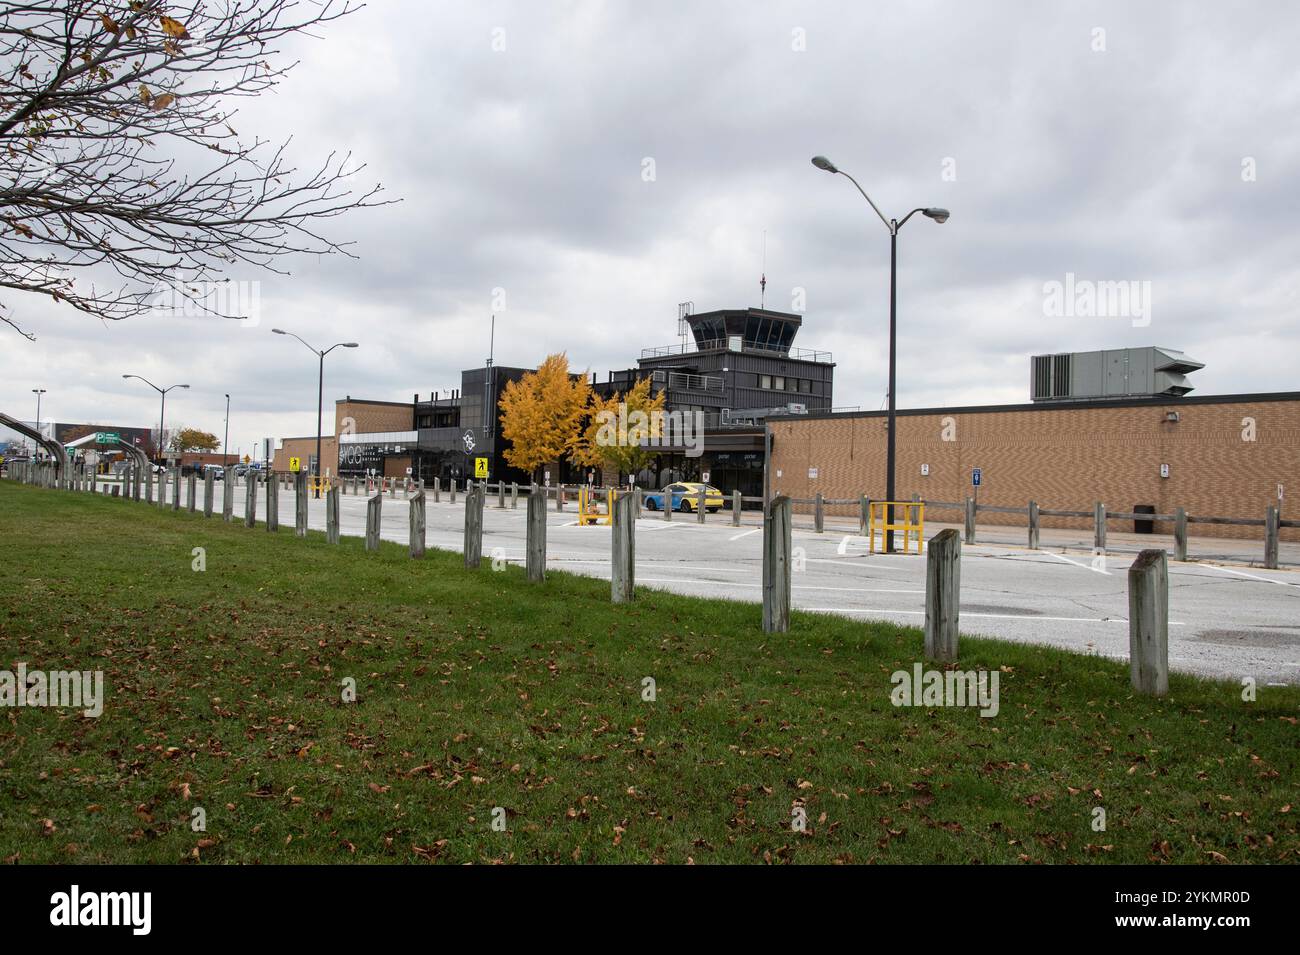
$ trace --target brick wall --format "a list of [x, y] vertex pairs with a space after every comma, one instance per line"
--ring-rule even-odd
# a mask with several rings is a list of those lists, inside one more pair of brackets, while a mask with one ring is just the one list
[[[1158, 513], [1171, 513], [1179, 505], [1193, 515], [1262, 519], [1282, 483], [1293, 499], [1300, 497], [1300, 397], [1271, 400], [1071, 407], [952, 410], [898, 415], [896, 496], [903, 501], [918, 493], [927, 500], [961, 502], [971, 494], [971, 469], [982, 468], [981, 505], [1024, 506], [1031, 498], [1046, 508], [1090, 511], [1099, 499], [1111, 510], [1131, 511], [1138, 504], [1154, 505]], [[827, 498], [885, 497], [886, 419], [882, 412], [773, 422], [772, 489], [797, 498], [811, 498], [819, 491]], [[1262, 538], [1262, 528], [1191, 524], [1190, 535]], [[1024, 516], [980, 513], [979, 523], [1024, 524]], [[1091, 520], [1043, 517], [1042, 526], [1091, 527]], [[960, 512], [926, 512], [931, 520], [960, 522]], [[1284, 501], [1281, 514], [1288, 520], [1300, 515], [1300, 505]], [[1283, 540], [1300, 540], [1300, 529], [1282, 529]], [[856, 507], [828, 508], [828, 513], [857, 514]], [[1111, 522], [1113, 530], [1133, 529], [1129, 522]], [[1178, 422], [1166, 422], [1166, 410], [1179, 413]], [[1160, 477], [1160, 464], [1169, 464], [1170, 477]], [[1156, 533], [1171, 533], [1171, 527], [1158, 523]], [[1245, 440], [1252, 419], [1255, 440]]]
[[342, 433], [350, 418], [353, 433], [393, 432], [414, 430], [414, 412], [412, 403], [383, 402], [345, 399], [336, 402], [335, 415], [335, 434]]
[[[316, 454], [316, 436], [311, 436], [282, 439], [280, 448], [273, 450], [272, 470], [279, 472], [290, 472], [290, 458], [296, 457], [300, 458], [301, 471], [309, 472], [311, 458]], [[337, 443], [334, 437], [327, 434], [322, 436], [321, 447], [322, 465], [321, 470], [322, 476], [333, 477], [337, 472]]]

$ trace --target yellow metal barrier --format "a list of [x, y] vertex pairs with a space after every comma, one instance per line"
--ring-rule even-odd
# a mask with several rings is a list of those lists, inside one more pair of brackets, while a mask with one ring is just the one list
[[323, 494], [328, 492], [332, 488], [331, 479], [327, 477], [322, 478], [314, 477], [309, 475], [307, 481], [308, 489], [310, 493], [314, 494], [318, 492]]
[[[918, 554], [922, 553], [924, 526], [924, 502], [891, 502], [869, 501], [868, 523], [869, 553], [875, 553], [876, 532], [903, 531], [902, 553], [908, 553], [910, 541], [915, 540]], [[891, 505], [894, 509], [894, 522], [888, 522], [888, 509]], [[900, 522], [899, 516], [900, 511], [903, 516]], [[913, 511], [917, 517], [913, 521]]]
[[599, 499], [597, 493], [585, 486], [579, 488], [579, 502], [578, 525], [585, 526], [610, 523], [616, 494], [613, 489], [608, 490], [605, 510], [601, 512]]

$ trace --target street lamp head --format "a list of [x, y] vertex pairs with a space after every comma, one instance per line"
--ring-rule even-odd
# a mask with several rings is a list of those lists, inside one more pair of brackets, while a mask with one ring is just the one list
[[177, 387], [187, 389], [191, 388], [189, 384], [181, 384]]
[[287, 334], [284, 330], [277, 328], [273, 328], [272, 331], [273, 333], [282, 335]]
[[946, 222], [950, 215], [949, 210], [941, 208], [927, 208], [922, 210], [923, 214], [940, 224]]
[[829, 159], [824, 156], [819, 155], [812, 158], [811, 163], [818, 168], [831, 173], [837, 173], [838, 169]]
[[353, 348], [359, 347], [358, 343], [354, 342], [348, 342], [344, 343], [342, 347]]

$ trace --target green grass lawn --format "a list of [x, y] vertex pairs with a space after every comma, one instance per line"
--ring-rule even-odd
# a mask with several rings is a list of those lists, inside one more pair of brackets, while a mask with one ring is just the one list
[[[0, 709], [0, 856], [18, 862], [583, 862], [1176, 863], [1300, 862], [1297, 689], [1260, 687], [1256, 702], [1242, 702], [1240, 686], [1174, 675], [1167, 699], [1135, 698], [1125, 665], [1047, 649], [966, 638], [960, 667], [1000, 670], [1000, 713], [992, 719], [962, 708], [895, 708], [890, 674], [921, 659], [919, 630], [796, 612], [788, 635], [763, 635], [758, 606], [639, 590], [634, 605], [611, 606], [608, 582], [557, 573], [531, 586], [520, 569], [464, 571], [459, 555], [435, 551], [415, 562], [396, 544], [369, 555], [357, 538], [331, 548], [317, 532], [299, 541], [290, 526], [276, 534], [121, 500], [30, 488], [0, 481], [0, 668], [103, 670], [107, 703], [99, 719], [64, 709]], [[206, 548], [206, 571], [192, 570], [194, 547]], [[642, 701], [644, 677], [656, 680], [657, 700]], [[1093, 831], [1094, 806], [1106, 809], [1106, 831]], [[494, 806], [505, 809], [506, 832], [492, 829]], [[191, 831], [194, 808], [206, 813], [206, 832]], [[345, 678], [356, 680], [356, 702], [341, 699]], [[808, 815], [804, 832], [791, 829], [796, 806]]]

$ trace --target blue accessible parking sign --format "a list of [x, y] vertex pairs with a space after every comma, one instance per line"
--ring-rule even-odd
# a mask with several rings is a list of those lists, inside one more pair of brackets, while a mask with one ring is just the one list
[[972, 471], [972, 485], [975, 487], [980, 487], [982, 480], [982, 468], [974, 468]]

